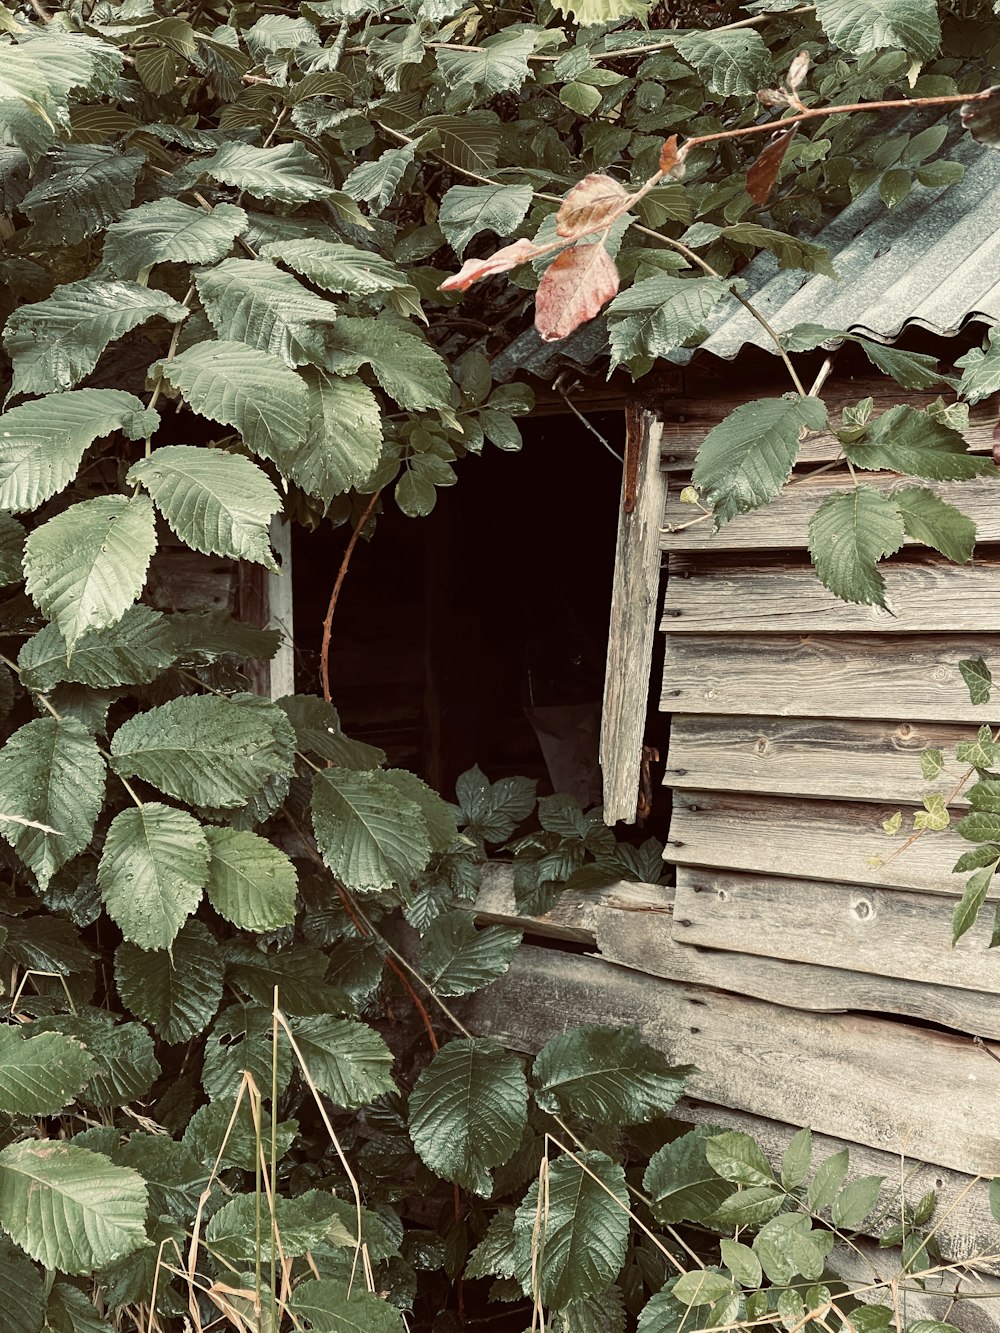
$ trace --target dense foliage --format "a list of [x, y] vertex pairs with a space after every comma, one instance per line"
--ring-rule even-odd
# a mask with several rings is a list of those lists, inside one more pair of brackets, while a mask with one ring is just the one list
[[[618, 847], [597, 813], [471, 772], [452, 805], [341, 732], [333, 705], [305, 695], [270, 701], [247, 692], [240, 664], [274, 654], [278, 637], [215, 613], [161, 611], [146, 592], [150, 560], [170, 534], [192, 550], [272, 567], [271, 520], [372, 524], [380, 502], [425, 515], [467, 452], [517, 448], [528, 389], [492, 383], [489, 355], [521, 330], [540, 282], [561, 294], [544, 335], [565, 334], [609, 299], [611, 362], [639, 374], [698, 332], [751, 253], [769, 249], [781, 265], [828, 272], [829, 258], [807, 235], [824, 215], [874, 185], [891, 208], [915, 188], [946, 189], [963, 170], [946, 155], [947, 122], [865, 114], [816, 116], [756, 169], [760, 138], [700, 139], [759, 123], [761, 86], [779, 108], [974, 94], [984, 81], [972, 57], [1000, 42], [992, 5], [915, 0], [767, 0], [706, 8], [712, 26], [681, 27], [640, 0], [497, 6], [454, 0], [316, 0], [299, 6], [73, 0], [53, 12], [35, 1], [0, 11], [0, 206], [5, 408], [0, 421], [1, 828], [7, 844], [0, 938], [7, 1021], [0, 1028], [0, 1278], [5, 1326], [20, 1333], [128, 1328], [399, 1329], [405, 1309], [455, 1327], [466, 1284], [492, 1278], [491, 1301], [530, 1299], [563, 1329], [658, 1332], [752, 1320], [801, 1329], [809, 1311], [847, 1327], [847, 1307], [822, 1280], [834, 1230], [885, 1224], [912, 1273], [933, 1257], [920, 1235], [934, 1198], [902, 1210], [836, 1157], [810, 1175], [809, 1134], [798, 1136], [777, 1175], [745, 1135], [672, 1129], [665, 1120], [688, 1076], [631, 1034], [588, 1027], [557, 1037], [530, 1063], [465, 1030], [450, 1004], [503, 975], [519, 940], [506, 926], [477, 929], [468, 910], [488, 848], [514, 853], [519, 908], [541, 912], [564, 885], [659, 877], [659, 849]], [[967, 520], [919, 484], [889, 495], [865, 486], [826, 503], [812, 522], [817, 572], [838, 595], [880, 604], [879, 560], [912, 536], [964, 561], [975, 537]], [[742, 407], [705, 441], [692, 494], [720, 523], [775, 496], [791, 472], [802, 433], [827, 429], [826, 407], [803, 392]], [[961, 481], [993, 467], [964, 449], [962, 404], [901, 407], [875, 420], [861, 402], [839, 424], [845, 466]], [[489, 268], [496, 237], [520, 247], [511, 282], [441, 290], [462, 259]], [[930, 360], [861, 343], [877, 366], [911, 388], [954, 385]], [[973, 402], [1000, 384], [1000, 343], [969, 354], [958, 389]], [[676, 1223], [699, 1223], [712, 1268], [692, 1267]], [[786, 358], [834, 339], [837, 330], [797, 329], [781, 348]], [[404, 1010], [415, 1031], [387, 1047], [388, 1015]], [[891, 1310], [849, 1316], [864, 1331], [890, 1326]], [[398, 934], [401, 916], [423, 936], [419, 959]]]

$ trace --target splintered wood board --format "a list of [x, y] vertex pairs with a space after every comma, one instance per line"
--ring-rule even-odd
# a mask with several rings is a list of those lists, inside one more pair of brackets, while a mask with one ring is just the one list
[[534, 1053], [553, 1036], [580, 1025], [631, 1025], [675, 1062], [697, 1066], [688, 1088], [691, 1097], [787, 1123], [812, 1126], [816, 1131], [971, 1174], [1000, 1174], [1000, 1141], [995, 1132], [995, 1107], [1000, 1085], [1000, 1066], [970, 1040], [868, 1016], [806, 1013], [752, 999], [643, 976], [593, 957], [525, 946], [502, 979], [470, 999], [465, 1019], [473, 1032], [494, 1037], [519, 1050]]
[[[1000, 997], [1000, 953], [989, 948], [994, 911], [992, 903], [984, 909], [976, 925], [951, 947], [952, 901], [941, 896], [815, 881], [698, 871], [679, 867], [673, 923], [673, 938], [685, 946], [727, 950], [882, 976], [891, 988], [893, 977], [928, 984], [928, 988], [954, 987]], [[965, 1031], [979, 1033], [974, 1017]], [[956, 886], [963, 887], [966, 876], [954, 876]]]
[[710, 634], [667, 635], [661, 708], [666, 712], [970, 722], [976, 726], [993, 721], [1000, 708], [972, 704], [957, 663], [963, 659], [981, 657], [1000, 664], [1000, 635], [848, 635], [822, 634], [805, 636], [764, 633], [737, 638]]
[[[664, 784], [674, 788], [737, 791], [920, 804], [924, 793], [930, 789], [949, 792], [969, 767], [954, 762], [954, 746], [974, 736], [971, 725], [772, 717], [724, 717], [678, 714], [672, 718]], [[948, 762], [941, 776], [930, 784], [921, 774], [920, 755], [926, 749], [940, 749]]]
[[976, 633], [985, 625], [1000, 625], [1000, 562], [990, 559], [963, 567], [936, 557], [905, 559], [898, 557], [884, 565], [888, 609], [843, 602], [821, 584], [812, 566], [804, 560], [763, 560], [735, 563], [708, 556], [671, 556], [661, 627], [670, 634], [701, 633], [753, 635], [766, 628], [769, 633], [790, 632], [801, 633], [824, 632], [852, 634]]
[[868, 862], [877, 855], [886, 861], [903, 839], [886, 837], [881, 824], [892, 817], [895, 807], [861, 803], [800, 800], [710, 792], [676, 792], [665, 858], [675, 863], [889, 888], [897, 887], [957, 897], [964, 887], [962, 877], [952, 874], [952, 865], [971, 845], [950, 828], [938, 833], [925, 833], [888, 865], [874, 866]]
[[484, 867], [482, 883], [475, 904], [476, 915], [481, 922], [513, 925], [530, 934], [588, 944], [594, 944], [597, 918], [606, 910], [645, 917], [652, 915], [671, 916], [674, 890], [671, 886], [620, 881], [605, 888], [563, 892], [551, 911], [541, 916], [530, 916], [518, 910], [513, 889], [513, 865], [495, 862]]
[[[831, 473], [810, 481], [799, 473], [772, 503], [735, 517], [715, 533], [711, 518], [698, 522], [699, 507], [681, 502], [680, 497], [687, 478], [670, 476], [660, 543], [663, 551], [715, 552], [728, 550], [805, 549], [808, 545], [808, 523], [819, 506], [830, 497], [852, 489], [855, 483], [848, 474]], [[863, 473], [857, 478], [861, 483], [884, 492], [915, 485], [929, 489], [975, 521], [979, 543], [1000, 541], [1000, 479], [974, 479], [964, 483], [947, 483], [916, 480], [889, 473]], [[906, 545], [914, 545], [914, 539], [906, 538]]]

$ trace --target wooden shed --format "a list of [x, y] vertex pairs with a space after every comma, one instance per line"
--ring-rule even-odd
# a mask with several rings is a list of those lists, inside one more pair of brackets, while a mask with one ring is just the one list
[[[941, 1189], [939, 1238], [955, 1256], [1000, 1252], [980, 1175], [1000, 1174], [995, 1112], [1000, 1086], [1000, 960], [985, 919], [952, 949], [950, 916], [965, 882], [951, 868], [967, 844], [951, 830], [920, 838], [899, 854], [880, 826], [900, 809], [905, 833], [928, 788], [949, 793], [959, 773], [925, 782], [918, 757], [925, 748], [951, 749], [995, 716], [971, 703], [957, 663], [976, 656], [1000, 664], [1000, 482], [933, 485], [978, 523], [977, 557], [962, 567], [909, 545], [887, 564], [890, 612], [838, 602], [814, 577], [807, 554], [807, 520], [822, 499], [852, 481], [838, 469], [807, 475], [840, 451], [833, 435], [814, 436], [803, 446], [794, 485], [771, 506], [731, 521], [716, 535], [680, 497], [701, 440], [739, 402], [785, 393], [789, 381], [768, 337], [734, 302], [683, 370], [671, 365], [653, 393], [632, 403], [612, 609], [602, 746], [607, 821], [633, 821], [649, 689], [671, 723], [664, 781], [673, 793], [667, 857], [677, 870], [675, 887], [627, 884], [561, 902], [548, 917], [521, 922], [539, 942], [523, 949], [506, 977], [476, 1000], [475, 1022], [514, 1047], [534, 1051], [561, 1028], [583, 1022], [631, 1023], [675, 1058], [698, 1066], [685, 1113], [692, 1119], [749, 1129], [777, 1153], [797, 1127], [809, 1125], [836, 1147], [851, 1145], [855, 1170], [885, 1175], [915, 1196], [931, 1186]], [[945, 191], [918, 188], [892, 213], [870, 194], [861, 197], [815, 239], [828, 246], [838, 279], [780, 270], [768, 260], [751, 266], [748, 293], [777, 330], [806, 322], [853, 331], [880, 346], [899, 342], [951, 361], [1000, 318], [1000, 158], [969, 148], [964, 182]], [[938, 391], [901, 389], [851, 344], [805, 368], [822, 377], [832, 420], [844, 405], [871, 395], [877, 413], [898, 402], [926, 405]], [[974, 406], [966, 440], [974, 452], [993, 448], [997, 401]], [[511, 892], [500, 872], [484, 890], [480, 907], [495, 918], [516, 919]], [[649, 681], [657, 636], [664, 641], [662, 677]]]

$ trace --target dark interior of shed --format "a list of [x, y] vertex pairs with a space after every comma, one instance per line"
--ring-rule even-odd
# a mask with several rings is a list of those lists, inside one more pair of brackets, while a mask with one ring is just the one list
[[[457, 464], [458, 485], [438, 492], [437, 506], [428, 518], [407, 518], [388, 496], [374, 541], [358, 543], [336, 608], [330, 665], [333, 698], [347, 733], [385, 749], [390, 765], [410, 768], [449, 797], [459, 774], [477, 762], [491, 780], [517, 772], [538, 779], [540, 792], [575, 789], [588, 805], [599, 802], [598, 738], [620, 492], [621, 463], [575, 416], [541, 415], [521, 422], [524, 446], [519, 454], [492, 449]], [[347, 539], [347, 529], [324, 527], [313, 533], [296, 530], [293, 551], [298, 691], [317, 691], [322, 619]], [[620, 457], [624, 447], [624, 413], [592, 414], [590, 423]]]

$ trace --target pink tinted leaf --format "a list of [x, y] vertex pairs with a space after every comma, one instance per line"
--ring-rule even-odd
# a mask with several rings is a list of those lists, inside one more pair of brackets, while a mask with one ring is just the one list
[[786, 79], [786, 86], [793, 94], [797, 93], [807, 74], [811, 63], [811, 58], [807, 49], [798, 53], [791, 63]]
[[766, 203], [775, 184], [780, 167], [788, 148], [795, 136], [799, 126], [795, 125], [790, 128], [779, 132], [772, 137], [747, 172], [747, 190], [754, 202], [759, 205]]
[[668, 137], [663, 143], [659, 159], [659, 168], [664, 177], [678, 180], [683, 178], [688, 150], [687, 145], [678, 149], [678, 138], [676, 134]]
[[766, 88], [758, 90], [757, 98], [765, 107], [786, 107], [790, 105], [790, 96], [784, 89]]
[[489, 276], [507, 271], [526, 262], [542, 251], [527, 239], [522, 239], [502, 248], [489, 257], [466, 260], [459, 272], [453, 275], [440, 284], [439, 291], [465, 291], [473, 284]]
[[616, 180], [601, 173], [591, 173], [573, 187], [566, 197], [557, 213], [556, 232], [560, 237], [574, 238], [611, 223], [623, 210], [623, 204], [630, 198], [627, 189]]
[[618, 291], [619, 272], [601, 241], [595, 244], [578, 245], [560, 253], [543, 275], [536, 294], [535, 327], [544, 341], [555, 341], [569, 336], [576, 328], [592, 319]]

